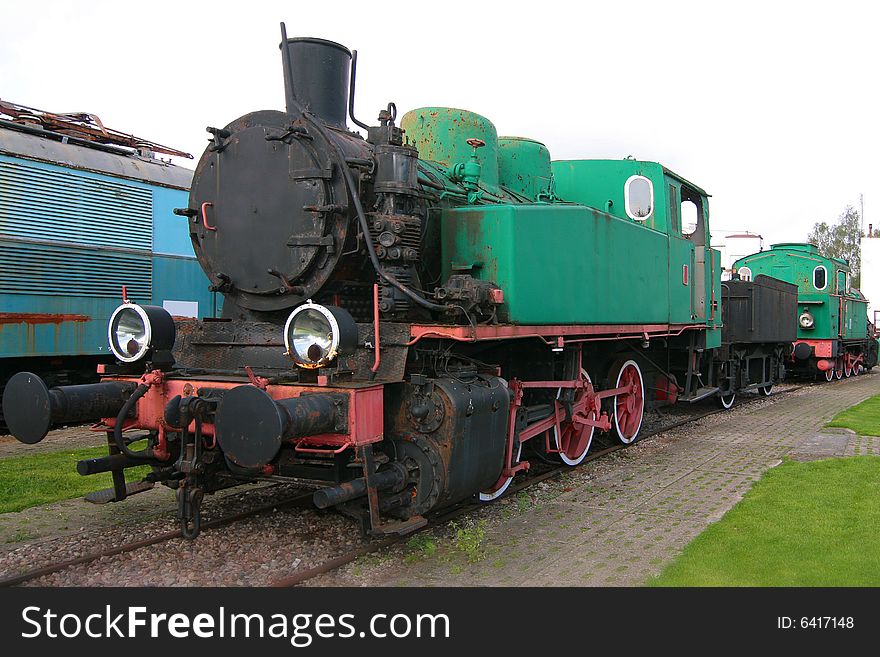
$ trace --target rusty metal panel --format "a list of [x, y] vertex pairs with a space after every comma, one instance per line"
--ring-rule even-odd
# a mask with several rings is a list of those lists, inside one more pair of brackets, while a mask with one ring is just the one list
[[0, 155], [0, 230], [6, 235], [13, 235], [22, 239], [60, 241], [97, 246], [121, 247], [148, 250], [152, 249], [153, 197], [151, 189], [105, 178], [89, 172], [75, 171], [47, 164], [27, 163]]
[[[298, 371], [291, 360], [285, 353], [282, 325], [265, 322], [231, 321], [212, 322], [188, 320], [176, 322], [177, 336], [173, 354], [179, 366], [243, 372], [245, 366], [264, 371], [277, 370], [290, 373]], [[410, 325], [382, 322], [381, 327], [381, 365], [374, 378], [371, 372], [375, 357], [372, 324], [358, 323], [359, 338], [356, 352], [339, 364], [352, 373], [353, 386], [365, 383], [399, 381], [403, 379], [408, 351], [407, 343], [410, 333]]]
[[351, 425], [350, 432], [355, 445], [363, 445], [381, 440], [384, 436], [384, 386], [375, 386], [377, 387], [355, 390], [352, 394], [352, 407], [349, 417]]
[[35, 296], [24, 294], [0, 294], [0, 359], [12, 357], [64, 355], [75, 356], [110, 356], [107, 344], [107, 322], [112, 311], [118, 304], [118, 299], [69, 296]]
[[30, 133], [0, 128], [0, 153], [77, 169], [107, 174], [116, 178], [125, 178], [144, 182], [149, 184], [188, 190], [192, 175], [192, 170], [153, 158], [139, 156], [133, 153], [108, 152], [88, 146], [58, 140], [59, 134], [48, 132], [43, 136], [38, 137]]

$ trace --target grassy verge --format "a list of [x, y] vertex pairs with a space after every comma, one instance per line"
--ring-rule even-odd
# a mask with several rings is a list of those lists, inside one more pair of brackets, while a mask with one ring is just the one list
[[[108, 454], [105, 446], [72, 450], [63, 450], [10, 458], [0, 460], [0, 513], [16, 512], [31, 507], [77, 497], [112, 485], [111, 475], [107, 473], [83, 477], [76, 472], [76, 462], [82, 459], [98, 457]], [[139, 480], [150, 470], [146, 465], [125, 471], [127, 481]]]
[[880, 550], [875, 549], [880, 539], [880, 458], [867, 456], [809, 462], [787, 462], [769, 471], [721, 521], [712, 525], [687, 546], [683, 553], [658, 577], [647, 583], [656, 586], [880, 586]]
[[867, 435], [876, 436], [880, 435], [880, 395], [868, 399], [836, 415], [827, 426], [848, 428], [861, 435]]

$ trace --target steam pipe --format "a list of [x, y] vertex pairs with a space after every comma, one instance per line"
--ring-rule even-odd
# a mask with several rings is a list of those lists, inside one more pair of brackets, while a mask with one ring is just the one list
[[113, 431], [114, 438], [116, 445], [122, 454], [131, 459], [138, 460], [154, 459], [154, 454], [148, 449], [137, 452], [129, 448], [126, 444], [123, 437], [122, 432], [125, 419], [140, 398], [144, 396], [149, 390], [150, 386], [144, 384], [140, 384], [124, 403], [116, 418]]
[[378, 371], [381, 362], [380, 343], [380, 325], [379, 302], [379, 289], [378, 284], [373, 284], [373, 311], [374, 333], [374, 344], [375, 354], [374, 363], [371, 369], [371, 376], [374, 377]]
[[353, 50], [352, 55], [350, 79], [348, 108], [349, 116], [353, 123], [365, 130], [369, 130], [369, 125], [362, 122], [357, 119], [354, 114], [354, 103], [356, 84], [357, 52], [357, 50]]
[[[313, 502], [317, 508], [324, 509], [367, 495], [367, 478], [361, 477], [332, 487], [317, 490], [313, 495]], [[384, 490], [396, 488], [401, 486], [405, 478], [401, 467], [393, 467], [372, 475], [373, 483], [377, 490]]]

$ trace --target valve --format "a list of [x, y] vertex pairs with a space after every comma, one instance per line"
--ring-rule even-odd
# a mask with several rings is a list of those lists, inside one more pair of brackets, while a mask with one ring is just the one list
[[476, 151], [486, 145], [483, 140], [476, 138], [469, 138], [465, 142], [473, 148], [473, 152], [467, 162], [455, 164], [452, 169], [451, 174], [451, 179], [455, 182], [460, 182], [468, 193], [468, 203], [473, 204], [482, 196], [483, 192], [479, 188], [479, 181], [483, 170]]

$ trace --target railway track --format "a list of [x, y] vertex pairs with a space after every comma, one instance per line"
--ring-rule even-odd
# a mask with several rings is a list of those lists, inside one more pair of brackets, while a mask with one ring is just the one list
[[[16, 586], [69, 568], [163, 543], [182, 537], [182, 532], [178, 529], [154, 535], [146, 539], [127, 543], [43, 566], [15, 575], [0, 579], [0, 587]], [[270, 585], [274, 587], [292, 587], [348, 564], [360, 557], [385, 549], [410, 538], [413, 534], [390, 536], [356, 548], [292, 575], [273, 580]], [[313, 491], [307, 491], [282, 500], [269, 502], [250, 509], [202, 523], [202, 530], [216, 529], [282, 507], [310, 507]], [[694, 413], [648, 430], [633, 444], [640, 443], [656, 435], [725, 411], [721, 408], [712, 408]], [[513, 483], [508, 489], [506, 496], [520, 492], [536, 484], [573, 470], [570, 466], [561, 465], [550, 467]], [[418, 531], [424, 531], [441, 525], [482, 507], [486, 504], [475, 502], [461, 504], [431, 516], [427, 525]], [[627, 448], [632, 445], [615, 444], [601, 449], [587, 456], [579, 466]], [[780, 397], [813, 384], [806, 383], [775, 392], [773, 397]], [[765, 398], [758, 397], [738, 404], [737, 408], [750, 405]]]
[[[47, 565], [12, 576], [0, 579], [0, 587], [14, 586], [79, 565], [93, 562], [104, 558], [129, 552], [142, 548], [159, 544], [182, 537], [181, 529], [164, 532], [142, 540], [130, 542], [70, 559]], [[284, 500], [267, 503], [251, 509], [208, 521], [202, 523], [202, 529], [211, 529], [226, 526], [247, 518], [279, 508], [293, 506], [306, 506], [311, 504], [313, 491], [308, 491], [288, 498]]]

